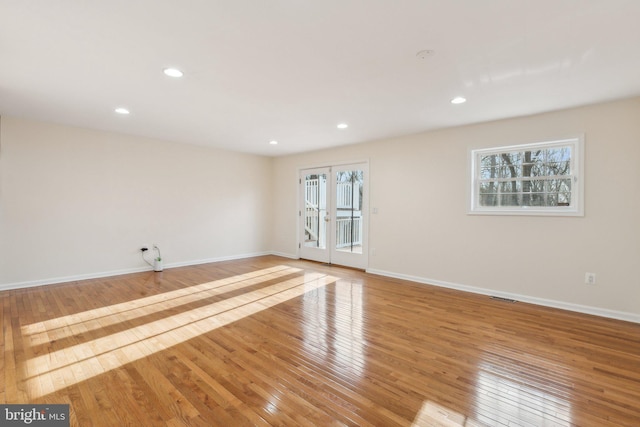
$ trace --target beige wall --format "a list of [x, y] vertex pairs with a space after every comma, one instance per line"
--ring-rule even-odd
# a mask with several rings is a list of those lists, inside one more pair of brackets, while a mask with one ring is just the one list
[[[273, 251], [294, 256], [297, 252], [297, 199], [296, 180], [298, 168], [353, 160], [370, 159], [370, 208], [378, 208], [378, 214], [370, 217], [370, 248], [375, 249], [375, 255], [368, 258], [370, 271], [507, 296], [522, 296], [526, 300], [640, 321], [640, 276], [635, 269], [640, 260], [640, 166], [640, 98], [626, 100], [522, 118], [461, 127], [275, 159], [274, 170], [274, 200], [278, 215], [274, 216]], [[541, 141], [580, 134], [585, 135], [585, 217], [480, 216], [467, 214], [468, 151], [472, 149]], [[594, 287], [584, 284], [585, 271], [597, 273], [597, 283]]]
[[269, 248], [271, 174], [272, 159], [188, 145], [2, 117], [0, 156], [0, 287], [49, 282], [62, 278], [108, 274], [148, 267], [141, 259], [139, 248], [144, 244], [159, 244], [166, 264], [173, 265], [268, 252]]
[[[437, 131], [275, 159], [168, 142], [3, 117], [0, 139], [0, 287], [51, 282], [60, 279], [122, 272], [145, 268], [138, 251], [141, 244], [159, 243], [168, 266], [269, 252], [297, 257], [297, 174], [300, 167], [370, 160], [370, 208], [379, 210], [370, 220], [370, 246], [377, 253], [369, 258], [369, 271], [504, 296], [640, 321], [640, 280], [634, 268], [640, 259], [640, 167], [640, 98], [625, 100], [546, 114]], [[539, 141], [583, 133], [585, 137], [585, 217], [472, 216], [467, 214], [467, 165], [469, 149]], [[597, 273], [596, 286], [584, 285], [586, 271]]]

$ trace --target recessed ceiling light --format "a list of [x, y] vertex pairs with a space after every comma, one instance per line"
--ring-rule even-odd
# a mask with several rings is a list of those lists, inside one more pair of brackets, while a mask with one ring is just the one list
[[278, 143], [278, 141], [276, 140], [272, 140], [268, 143], [271, 145], [277, 145]]
[[183, 76], [184, 74], [183, 72], [175, 68], [165, 68], [163, 71], [165, 75], [172, 77], [178, 78]]
[[121, 107], [117, 108], [114, 111], [119, 114], [126, 115], [130, 114], [130, 111], [128, 109]]
[[348, 124], [344, 123], [341, 123], [337, 125], [337, 128], [340, 129], [344, 129], [348, 128]]
[[467, 101], [466, 98], [459, 96], [454, 98], [449, 101], [453, 104], [461, 104], [466, 102]]

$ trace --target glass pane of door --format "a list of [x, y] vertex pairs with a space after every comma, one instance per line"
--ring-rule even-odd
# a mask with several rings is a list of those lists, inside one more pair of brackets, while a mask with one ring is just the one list
[[304, 206], [302, 212], [304, 228], [304, 236], [303, 243], [305, 247], [325, 249], [327, 244], [327, 205], [326, 201], [327, 187], [327, 174], [323, 173], [312, 173], [310, 174], [305, 174], [303, 181], [304, 189]]
[[364, 171], [360, 169], [350, 169], [348, 170], [340, 170], [335, 173], [335, 208], [335, 222], [336, 234], [335, 251], [363, 254], [363, 211]]

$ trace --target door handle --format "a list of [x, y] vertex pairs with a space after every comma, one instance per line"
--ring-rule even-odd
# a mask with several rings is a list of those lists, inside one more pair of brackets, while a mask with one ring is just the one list
[[330, 217], [329, 216], [325, 216], [324, 218], [325, 222], [329, 222], [330, 221]]

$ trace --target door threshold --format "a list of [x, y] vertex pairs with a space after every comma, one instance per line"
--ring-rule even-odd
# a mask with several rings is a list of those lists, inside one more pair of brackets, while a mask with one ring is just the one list
[[303, 261], [312, 263], [319, 264], [325, 267], [336, 267], [345, 269], [354, 270], [352, 271], [366, 272], [366, 268], [361, 268], [344, 265], [337, 264], [333, 263], [327, 263], [327, 262], [311, 260], [303, 258], [298, 258]]

